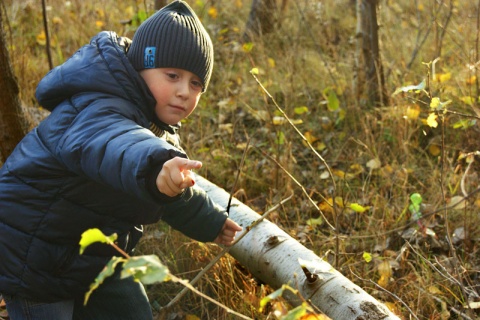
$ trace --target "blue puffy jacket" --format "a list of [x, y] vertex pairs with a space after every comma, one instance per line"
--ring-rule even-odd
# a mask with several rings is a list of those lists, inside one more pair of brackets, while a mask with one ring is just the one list
[[175, 138], [175, 128], [159, 122], [154, 115], [155, 101], [144, 81], [128, 62], [122, 40], [114, 32], [101, 32], [63, 64], [48, 73], [37, 88], [37, 100], [52, 113], [22, 140], [0, 170], [0, 292], [41, 301], [53, 301], [80, 297], [115, 252], [110, 247], [100, 244], [89, 247], [84, 255], [79, 255], [79, 241], [81, 233], [90, 228], [98, 228], [108, 235], [116, 232], [119, 236], [119, 245], [128, 250], [132, 249], [138, 239], [135, 226], [152, 223], [162, 219], [178, 230], [199, 241], [213, 241], [227, 219], [224, 209], [213, 203], [202, 189], [189, 188], [182, 194], [173, 198], [160, 194], [155, 186], [155, 179], [164, 162], [176, 156], [187, 157], [181, 149], [154, 135], [149, 129], [152, 123]]

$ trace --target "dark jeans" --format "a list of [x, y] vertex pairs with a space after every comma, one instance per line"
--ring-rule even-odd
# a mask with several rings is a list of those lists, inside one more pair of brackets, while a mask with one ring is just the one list
[[6, 303], [8, 313], [11, 320], [110, 320], [149, 320], [153, 319], [151, 310], [146, 293], [142, 284], [134, 281], [132, 277], [121, 280], [118, 273], [109, 278], [94, 291], [90, 297], [86, 306], [83, 306], [83, 300], [68, 300], [51, 303], [46, 303], [29, 300], [16, 296], [8, 295], [4, 294], [3, 297]]

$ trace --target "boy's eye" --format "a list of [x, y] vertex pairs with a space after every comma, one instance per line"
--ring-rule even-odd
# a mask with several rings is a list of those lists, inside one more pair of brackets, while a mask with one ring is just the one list
[[194, 80], [192, 80], [191, 83], [195, 88], [203, 89], [203, 85], [200, 81]]
[[178, 75], [174, 73], [167, 73], [167, 76], [172, 79], [177, 79], [178, 77]]

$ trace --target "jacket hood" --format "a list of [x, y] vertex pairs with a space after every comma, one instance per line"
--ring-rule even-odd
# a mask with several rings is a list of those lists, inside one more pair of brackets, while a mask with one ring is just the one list
[[140, 108], [143, 113], [152, 118], [154, 111], [155, 101], [144, 81], [128, 60], [125, 53], [128, 39], [118, 37], [116, 33], [104, 31], [92, 38], [91, 42], [81, 48], [63, 64], [52, 69], [40, 82], [36, 90], [36, 97], [41, 106], [51, 111], [61, 102], [79, 93], [88, 92], [99, 92], [114, 95], [132, 102]]

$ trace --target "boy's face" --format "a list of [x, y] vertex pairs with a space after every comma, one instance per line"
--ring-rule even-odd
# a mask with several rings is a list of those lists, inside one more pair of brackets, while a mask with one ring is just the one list
[[202, 83], [199, 77], [188, 71], [182, 69], [172, 68], [157, 68], [153, 69], [145, 69], [139, 72], [145, 81], [153, 95], [156, 101], [155, 111], [158, 119], [167, 124], [174, 125], [191, 114], [197, 105], [203, 89]]

